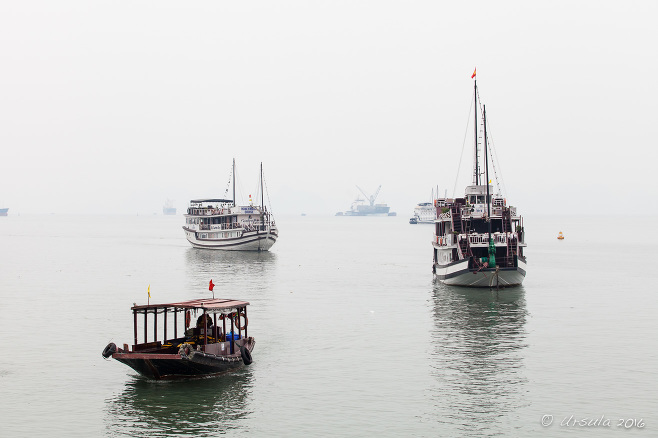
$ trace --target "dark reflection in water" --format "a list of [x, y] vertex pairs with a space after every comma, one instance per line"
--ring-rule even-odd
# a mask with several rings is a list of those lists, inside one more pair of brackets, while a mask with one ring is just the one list
[[440, 412], [439, 422], [450, 424], [462, 433], [494, 435], [499, 434], [508, 435], [519, 423], [516, 416], [520, 408], [527, 405], [524, 394], [527, 380], [524, 374], [523, 353], [526, 335], [525, 326], [527, 315], [524, 289], [520, 287], [499, 290], [462, 288], [450, 286], [437, 282], [434, 287], [434, 315], [435, 327], [433, 331], [433, 373], [438, 381], [438, 393], [432, 395]]
[[205, 437], [248, 430], [243, 420], [250, 416], [249, 401], [252, 390], [250, 370], [244, 368], [235, 372], [215, 377], [165, 382], [150, 381], [136, 377], [127, 382], [123, 391], [107, 401], [105, 421], [106, 430], [110, 436], [143, 436], [153, 437], [186, 436]]
[[188, 279], [194, 283], [207, 283], [211, 277], [214, 283], [219, 285], [221, 281], [230, 284], [239, 284], [245, 281], [252, 281], [273, 271], [276, 266], [277, 255], [269, 251], [229, 251], [188, 248], [185, 255], [188, 271]]

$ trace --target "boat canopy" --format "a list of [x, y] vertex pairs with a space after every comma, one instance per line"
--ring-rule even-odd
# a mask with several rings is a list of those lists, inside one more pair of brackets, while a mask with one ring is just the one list
[[233, 203], [233, 200], [225, 199], [203, 199], [199, 200], [191, 200], [190, 203]]
[[211, 298], [199, 299], [180, 302], [148, 305], [133, 306], [130, 310], [137, 311], [152, 311], [160, 309], [174, 308], [177, 309], [201, 309], [210, 313], [225, 313], [224, 311], [245, 307], [250, 304], [244, 301], [240, 301], [231, 299]]

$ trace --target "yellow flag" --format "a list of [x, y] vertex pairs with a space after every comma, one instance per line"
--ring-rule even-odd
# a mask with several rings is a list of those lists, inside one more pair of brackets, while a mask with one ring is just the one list
[[150, 284], [149, 284], [147, 292], [148, 292], [148, 297], [151, 298], [150, 291]]

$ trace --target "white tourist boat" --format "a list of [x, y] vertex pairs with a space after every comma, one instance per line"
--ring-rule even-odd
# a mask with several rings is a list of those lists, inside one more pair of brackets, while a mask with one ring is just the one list
[[435, 223], [437, 211], [433, 203], [430, 202], [418, 203], [414, 209], [414, 214], [413, 218], [416, 218], [414, 223], [423, 224], [431, 224]]
[[237, 206], [235, 202], [235, 160], [233, 160], [233, 199], [207, 199], [191, 200], [185, 219], [186, 223], [183, 227], [187, 240], [196, 248], [227, 250], [268, 251], [278, 239], [278, 230], [271, 213], [264, 204], [263, 191], [262, 168], [261, 163], [261, 205], [255, 205], [251, 202], [245, 206]]
[[442, 198], [436, 199], [436, 208], [437, 216], [433, 238], [433, 272], [440, 281], [450, 285], [481, 287], [492, 287], [520, 285], [525, 277], [527, 268], [525, 250], [523, 219], [517, 212], [516, 207], [508, 206], [506, 199], [499, 193], [494, 195], [489, 174], [486, 114], [485, 106], [482, 110], [482, 125], [484, 133], [484, 172], [479, 163], [477, 110], [479, 100], [475, 81], [475, 147], [473, 177], [472, 185], [467, 186], [464, 197], [454, 199]]

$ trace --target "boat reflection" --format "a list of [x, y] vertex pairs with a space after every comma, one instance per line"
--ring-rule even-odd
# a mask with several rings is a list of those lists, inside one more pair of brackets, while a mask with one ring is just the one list
[[[498, 431], [504, 435], [510, 432], [514, 425], [509, 423], [527, 402], [525, 396], [527, 379], [524, 372], [523, 351], [527, 346], [525, 326], [527, 315], [524, 286], [496, 291], [455, 287], [436, 282], [434, 286], [433, 303], [434, 328], [432, 335], [433, 376], [437, 379], [437, 394], [432, 394], [442, 420], [459, 430], [460, 434]], [[496, 423], [504, 417], [505, 424]]]
[[275, 271], [277, 260], [277, 255], [269, 251], [225, 251], [188, 248], [185, 255], [190, 286], [195, 288], [200, 284], [207, 284], [210, 278], [219, 286], [223, 283], [230, 282], [230, 284], [239, 286], [245, 282], [252, 284], [260, 278], [267, 279], [269, 273]]
[[242, 421], [250, 415], [249, 404], [252, 388], [251, 371], [247, 368], [221, 376], [208, 378], [177, 381], [161, 382], [150, 381], [137, 377], [127, 382], [123, 391], [106, 402], [105, 429], [108, 436], [133, 436], [168, 437], [173, 435], [202, 437], [247, 431], [247, 425]]

